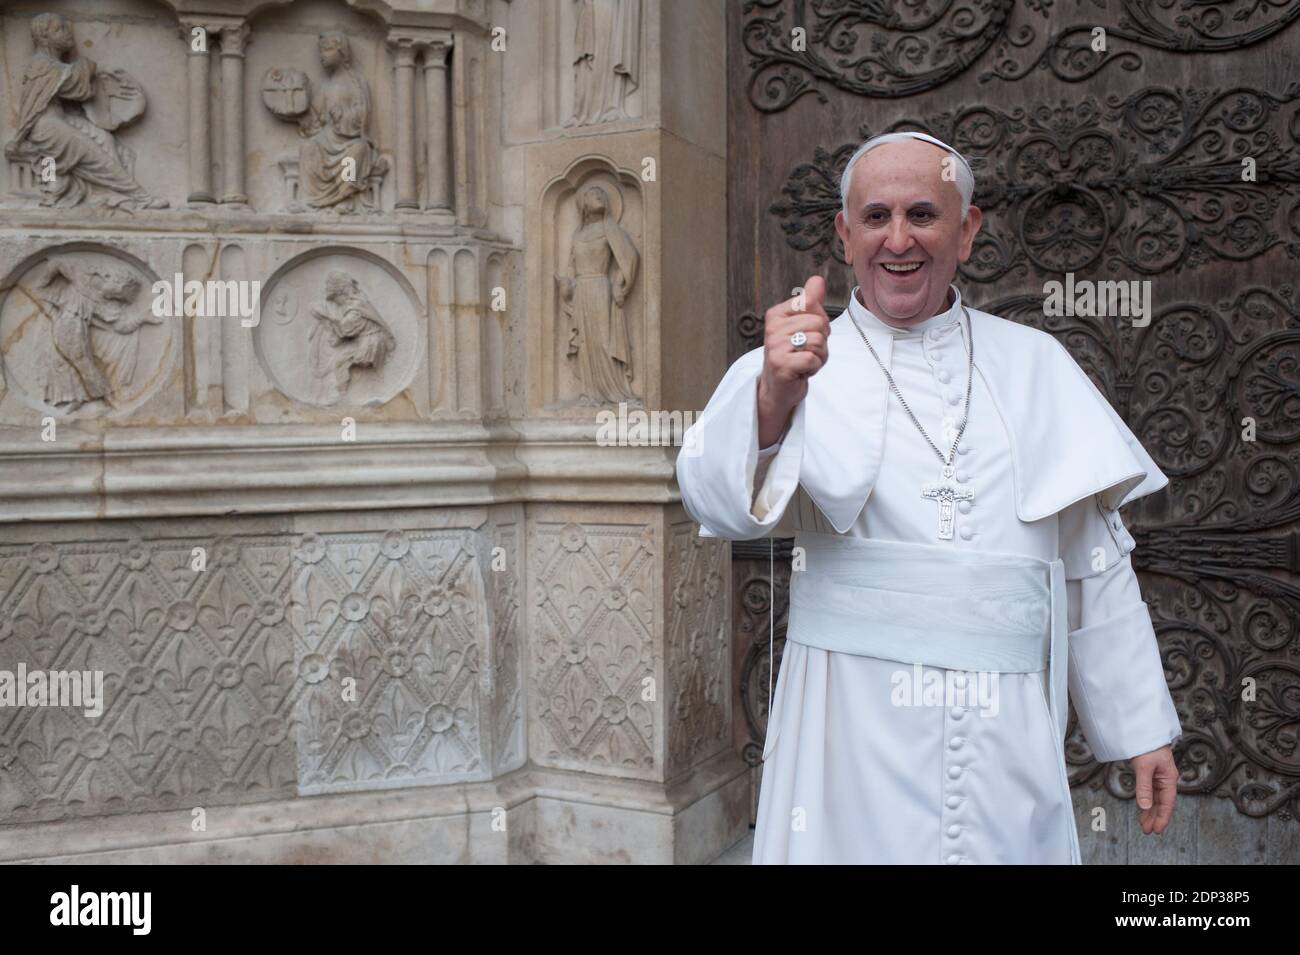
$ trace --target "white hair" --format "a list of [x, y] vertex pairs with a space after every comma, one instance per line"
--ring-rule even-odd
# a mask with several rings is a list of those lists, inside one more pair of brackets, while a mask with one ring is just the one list
[[863, 143], [850, 158], [841, 177], [840, 188], [843, 214], [848, 217], [848, 197], [852, 171], [858, 160], [871, 150], [879, 146], [905, 139], [915, 139], [933, 144], [947, 151], [956, 157], [955, 184], [961, 197], [961, 222], [965, 223], [974, 192], [975, 184], [974, 174], [966, 158], [950, 146], [927, 134], [914, 131], [900, 131], [879, 135]]

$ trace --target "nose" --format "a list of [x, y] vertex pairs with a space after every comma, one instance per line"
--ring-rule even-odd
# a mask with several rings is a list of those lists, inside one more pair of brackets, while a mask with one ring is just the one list
[[910, 236], [910, 227], [905, 216], [895, 216], [891, 218], [885, 245], [888, 251], [896, 255], [900, 255], [906, 252], [912, 244], [912, 240]]

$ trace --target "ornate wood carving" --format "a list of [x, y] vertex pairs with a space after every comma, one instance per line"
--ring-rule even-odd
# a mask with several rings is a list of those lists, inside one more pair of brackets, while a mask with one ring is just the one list
[[[769, 714], [769, 688], [775, 690], [775, 679], [783, 654], [788, 618], [789, 575], [791, 539], [774, 541], [770, 549], [766, 541], [733, 543], [733, 669], [738, 675], [735, 692], [743, 724], [737, 719], [737, 734], [742, 757], [752, 766], [760, 765]], [[775, 573], [775, 590], [771, 571]]]
[[[973, 201], [986, 215], [971, 259], [959, 267], [962, 279], [987, 282], [1026, 272], [1026, 267], [1053, 274], [1099, 267], [1144, 275], [1202, 267], [1213, 260], [1246, 261], [1280, 244], [1291, 258], [1300, 257], [1300, 114], [1293, 114], [1284, 132], [1273, 128], [1278, 113], [1300, 99], [1300, 80], [1278, 95], [1252, 89], [1208, 90], [1147, 86], [1126, 97], [1109, 96], [1103, 109], [1092, 95], [1077, 103], [1006, 111], [971, 105], [916, 121], [904, 119], [878, 131], [864, 124], [857, 137], [830, 152], [817, 146], [810, 161], [795, 166], [782, 188], [783, 198], [770, 205], [792, 247], [811, 253], [818, 266], [832, 256], [843, 263], [843, 250], [833, 225], [840, 206], [839, 179], [850, 156], [863, 139], [899, 129], [920, 129], [951, 143], [970, 159], [978, 181]], [[1243, 180], [1243, 158], [1253, 159], [1255, 180]]]
[[[1254, 0], [1234, 0], [1177, 4], [1160, 0], [1119, 0], [1113, 7], [1110, 0], [1093, 0], [1094, 7], [1106, 12], [1119, 11], [1119, 18], [1106, 17], [1107, 51], [1093, 50], [1094, 33], [1099, 20], [1052, 9], [1052, 0], [1029, 0], [1028, 5], [1050, 21], [1053, 29], [1039, 53], [1020, 62], [1012, 49], [1029, 47], [1037, 40], [1036, 31], [1026, 23], [1010, 33], [997, 48], [994, 70], [979, 75], [980, 83], [993, 79], [1022, 80], [1036, 70], [1049, 70], [1056, 79], [1068, 82], [1086, 81], [1113, 64], [1129, 72], [1145, 68], [1144, 58], [1127, 45], [1184, 53], [1224, 53], [1259, 43], [1287, 27], [1300, 16], [1300, 3], [1283, 1], [1260, 4]], [[1070, 16], [1076, 23], [1061, 27], [1060, 20]], [[1108, 48], [1119, 40], [1119, 50]]]
[[[1013, 0], [990, 0], [982, 5], [928, 0], [902, 6], [883, 1], [851, 3], [841, 0], [794, 0], [749, 0], [743, 10], [752, 17], [744, 22], [743, 41], [751, 70], [748, 86], [750, 104], [765, 112], [782, 110], [809, 93], [825, 104], [828, 98], [819, 85], [828, 84], [855, 95], [873, 97], [907, 97], [938, 86], [958, 76], [1001, 38]], [[800, 48], [792, 33], [797, 27], [805, 30], [806, 47]]]
[[[764, 112], [780, 112], [810, 93], [822, 104], [829, 102], [825, 86], [864, 98], [902, 98], [931, 91], [963, 75], [992, 48], [993, 67], [978, 74], [978, 82], [1022, 80], [1044, 69], [1062, 82], [1085, 82], [1113, 65], [1129, 72], [1145, 68], [1145, 59], [1133, 47], [1189, 53], [1218, 53], [1240, 49], [1268, 39], [1300, 18], [1300, 1], [1261, 4], [1255, 0], [1177, 4], [1158, 0], [1094, 0], [1090, 12], [1101, 11], [1101, 17], [1054, 9], [1053, 0], [1025, 0], [1019, 11], [1013, 0], [966, 3], [922, 0], [904, 5], [872, 0], [746, 0], [741, 36], [749, 70], [747, 90], [750, 106]], [[1040, 43], [1031, 14], [1043, 16], [1053, 28]], [[1101, 25], [1106, 31], [1107, 48], [1095, 50], [1095, 31]], [[1067, 16], [1078, 22], [1061, 25]]]
[[[984, 227], [957, 279], [972, 304], [1053, 333], [1071, 351], [1171, 478], [1170, 489], [1127, 508], [1124, 519], [1139, 544], [1134, 554], [1185, 733], [1177, 748], [1183, 792], [1227, 798], [1244, 816], [1300, 816], [1300, 378], [1300, 303], [1293, 277], [1300, 254], [1300, 83], [1274, 67], [1282, 45], [1294, 42], [1300, 3], [1205, 2], [1188, 5], [1136, 0], [1099, 0], [1077, 6], [1044, 0], [987, 4], [979, 9], [923, 2], [909, 6], [828, 0], [752, 0], [731, 14], [731, 51], [746, 64], [729, 91], [731, 358], [761, 344], [763, 310], [816, 270], [829, 276], [828, 300], [844, 302], [853, 281], [842, 254], [832, 226], [843, 164], [864, 138], [896, 129], [922, 129], [950, 142], [973, 160]], [[733, 545], [737, 691], [745, 704], [747, 753], [760, 752], [765, 719], [769, 573], [766, 542]], [[1044, 283], [1072, 272], [1088, 278], [1151, 281], [1151, 322], [1043, 315]], [[1097, 764], [1074, 724], [1067, 748], [1072, 783], [1131, 798], [1133, 779], [1126, 764]], [[784, 570], [777, 564], [777, 656], [783, 633]], [[1092, 28], [1105, 26], [1107, 51], [1091, 51]], [[807, 51], [791, 48], [795, 25], [807, 27]], [[1243, 681], [1254, 681], [1255, 700], [1243, 700]]]
[[[1135, 557], [1185, 732], [1177, 745], [1183, 790], [1229, 797], [1241, 812], [1258, 817], [1278, 810], [1300, 816], [1300, 668], [1294, 660], [1300, 649], [1300, 532], [1300, 299], [1291, 284], [1276, 290], [1255, 286], [1213, 306], [1179, 301], [1158, 309], [1145, 329], [1111, 319], [1045, 317], [1038, 297], [1020, 296], [991, 302], [986, 309], [1052, 333], [1070, 350], [1172, 480], [1163, 500], [1133, 507], [1125, 518], [1137, 542]], [[1100, 779], [1116, 795], [1133, 796], [1132, 778], [1123, 764], [1095, 764], [1083, 738], [1075, 733], [1066, 747], [1074, 785]], [[1243, 680], [1256, 683], [1256, 701], [1243, 703]], [[1255, 441], [1241, 440], [1245, 421], [1253, 422]]]

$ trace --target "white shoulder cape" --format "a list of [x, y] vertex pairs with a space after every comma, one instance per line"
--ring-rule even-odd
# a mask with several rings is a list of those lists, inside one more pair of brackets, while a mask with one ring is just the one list
[[[1090, 495], [1100, 494], [1103, 506], [1110, 510], [1165, 487], [1169, 480], [1067, 350], [1052, 335], [967, 306], [971, 321], [976, 371], [992, 397], [1010, 442], [1017, 516], [1026, 523], [1045, 518]], [[881, 462], [886, 415], [895, 407], [886, 379], [865, 347], [847, 309], [830, 323], [829, 360], [810, 380], [808, 394], [793, 414], [804, 417], [798, 482], [839, 534], [847, 532], [855, 523], [876, 481]], [[692, 439], [710, 453], [688, 462], [679, 454], [678, 473], [688, 511], [693, 511], [687, 485], [707, 482], [704, 470], [716, 465], [730, 470], [745, 466], [745, 448], [736, 446], [738, 435], [720, 428], [711, 433], [708, 407], [691, 427], [703, 430]], [[757, 454], [756, 415], [752, 402], [764, 354], [761, 346], [740, 357], [728, 371], [708, 404], [719, 407], [718, 425], [735, 426], [738, 399], [748, 403], [750, 455]], [[887, 368], [892, 360], [892, 336], [884, 329], [862, 328]], [[733, 536], [711, 530], [701, 520], [703, 536]]]

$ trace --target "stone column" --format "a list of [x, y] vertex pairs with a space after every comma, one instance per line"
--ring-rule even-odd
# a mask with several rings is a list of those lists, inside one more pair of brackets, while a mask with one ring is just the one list
[[244, 48], [250, 32], [245, 22], [222, 27], [221, 33], [222, 105], [224, 143], [223, 158], [223, 192], [220, 201], [224, 204], [246, 204], [248, 200], [245, 192], [244, 165], [243, 96]]
[[[187, 47], [187, 84], [188, 94], [189, 192], [186, 200], [191, 204], [216, 202], [212, 186], [212, 172], [210, 132], [210, 43], [217, 31], [205, 24], [184, 18], [180, 23], [180, 34]], [[203, 30], [201, 37], [195, 37], [195, 29]]]
[[451, 65], [451, 125], [454, 181], [454, 202], [457, 223], [463, 226], [478, 227], [486, 224], [485, 174], [483, 130], [485, 120], [481, 112], [486, 108], [485, 87], [485, 58], [490, 56], [481, 36], [467, 31], [458, 31], [456, 35], [456, 52]]
[[428, 210], [450, 210], [450, 181], [448, 87], [447, 56], [452, 44], [451, 34], [425, 44], [423, 58], [427, 110], [426, 115], [427, 144], [426, 197], [424, 208]]
[[417, 195], [415, 152], [416, 147], [414, 105], [415, 44], [411, 36], [390, 36], [389, 43], [395, 54], [395, 123], [396, 146], [395, 167], [397, 198], [395, 205], [398, 210], [417, 210], [419, 206]]
[[[622, 415], [618, 401], [580, 402], [571, 357], [581, 362], [590, 343], [572, 338], [577, 295], [566, 309], [563, 289], [580, 265], [571, 265], [586, 189], [597, 186], [606, 197], [607, 238], [617, 241], [626, 268], [636, 252], [638, 265], [621, 307], [633, 376], [630, 386], [648, 419], [699, 412], [726, 370], [726, 322], [698, 320], [700, 315], [726, 315], [726, 63], [689, 54], [691, 50], [726, 48], [724, 4], [647, 4], [644, 33], [629, 27], [620, 42], [641, 49], [638, 92], [630, 100], [612, 75], [592, 81], [596, 116], [618, 114], [618, 121], [562, 125], [572, 106], [528, 106], [527, 121], [515, 117], [520, 140], [535, 134], [521, 161], [505, 146], [501, 166], [526, 165], [525, 220], [529, 396], [524, 428], [545, 417], [574, 437], [562, 452], [525, 439], [518, 447], [532, 473], [582, 473], [599, 463], [603, 477], [583, 480], [586, 502], [529, 501], [527, 528], [529, 766], [558, 808], [539, 815], [529, 837], [547, 862], [706, 862], [743, 838], [750, 822], [752, 775], [733, 740], [732, 595], [729, 543], [698, 537], [699, 527], [681, 505], [672, 467], [677, 448], [671, 435], [598, 448], [592, 433], [599, 414]], [[458, 158], [479, 155], [496, 57], [459, 34], [453, 64]], [[511, 16], [514, 37], [573, 35], [570, 5], [537, 5]], [[476, 183], [456, 165], [457, 211], [473, 220], [485, 206]], [[558, 90], [573, 67], [542, 42], [519, 56], [551, 57]], [[503, 90], [533, 81], [525, 62], [504, 64]], [[595, 46], [613, 42], [607, 23]]]

